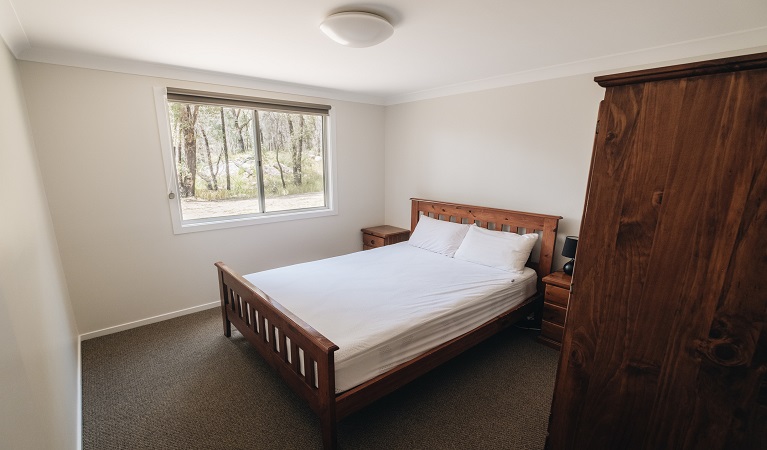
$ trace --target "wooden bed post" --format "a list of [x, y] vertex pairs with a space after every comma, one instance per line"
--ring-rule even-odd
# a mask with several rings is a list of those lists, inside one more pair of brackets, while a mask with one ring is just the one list
[[334, 351], [330, 351], [322, 361], [318, 361], [318, 374], [326, 374], [326, 376], [320, 376], [318, 381], [319, 399], [319, 413], [323, 444], [324, 449], [337, 449], [337, 428], [336, 405], [335, 382]]
[[555, 218], [546, 218], [544, 221], [544, 227], [541, 239], [541, 249], [539, 258], [538, 271], [539, 279], [551, 273], [552, 266], [553, 262], [555, 242], [559, 219]]
[[411, 199], [411, 233], [414, 231], [416, 226], [419, 219], [419, 209], [418, 200], [416, 199]]
[[[224, 281], [223, 272], [219, 271], [219, 280], [220, 292], [221, 308], [223, 323], [223, 329], [225, 337], [231, 337], [231, 322], [228, 320], [226, 312], [226, 299], [228, 298], [227, 293], [228, 289]], [[222, 264], [224, 263], [219, 261], [217, 264]]]

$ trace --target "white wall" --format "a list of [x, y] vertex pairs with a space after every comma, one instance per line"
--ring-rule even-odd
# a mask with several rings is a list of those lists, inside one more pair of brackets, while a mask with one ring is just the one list
[[386, 223], [409, 228], [409, 198], [416, 197], [564, 216], [558, 231], [555, 265], [561, 267], [566, 260], [560, 254], [564, 236], [578, 234], [583, 207], [598, 107], [604, 91], [587, 75], [557, 79], [390, 106], [386, 111], [385, 155]]
[[240, 273], [244, 273], [361, 250], [360, 228], [383, 223], [383, 137], [384, 107], [312, 98], [304, 100], [331, 104], [336, 114], [336, 148], [339, 215], [335, 216], [177, 235], [173, 235], [153, 95], [154, 86], [169, 86], [236, 93], [257, 96], [277, 96], [273, 93], [47, 64], [21, 62], [20, 67], [41, 167], [77, 323], [82, 334], [217, 301], [218, 288], [214, 262], [221, 260]]
[[79, 435], [78, 362], [78, 337], [40, 173], [36, 159], [34, 144], [27, 115], [17, 63], [0, 39], [0, 160], [0, 447], [10, 449], [77, 449]]

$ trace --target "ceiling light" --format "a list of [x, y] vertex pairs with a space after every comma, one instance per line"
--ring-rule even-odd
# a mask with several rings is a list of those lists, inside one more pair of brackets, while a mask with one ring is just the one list
[[387, 39], [393, 34], [394, 30], [393, 26], [384, 18], [375, 14], [364, 12], [341, 12], [329, 16], [321, 23], [320, 28], [327, 36], [340, 44], [350, 47], [369, 47], [380, 43]]

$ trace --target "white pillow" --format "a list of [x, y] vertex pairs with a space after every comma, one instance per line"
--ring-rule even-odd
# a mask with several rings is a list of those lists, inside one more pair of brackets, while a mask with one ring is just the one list
[[431, 218], [425, 215], [421, 215], [414, 231], [408, 241], [410, 245], [452, 257], [461, 244], [471, 225], [450, 222]]
[[537, 233], [521, 235], [514, 233], [489, 230], [478, 226], [470, 226], [469, 231], [455, 254], [454, 258], [521, 274], [538, 237]]

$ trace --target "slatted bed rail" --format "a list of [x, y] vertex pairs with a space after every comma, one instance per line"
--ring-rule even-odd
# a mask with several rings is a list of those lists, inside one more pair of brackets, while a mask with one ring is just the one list
[[218, 270], [224, 335], [231, 338], [231, 325], [234, 324], [237, 329], [281, 376], [295, 392], [304, 398], [321, 419], [326, 448], [330, 448], [335, 438], [336, 417], [335, 412], [335, 381], [334, 352], [339, 349], [336, 345], [252, 284], [232, 271], [222, 262], [214, 263]]

